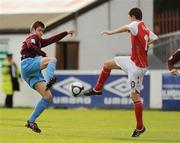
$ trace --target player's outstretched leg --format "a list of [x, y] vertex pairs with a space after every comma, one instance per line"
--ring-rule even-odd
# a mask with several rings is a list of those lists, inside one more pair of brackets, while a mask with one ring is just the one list
[[52, 56], [51, 61], [49, 61], [46, 69], [46, 82], [47, 80], [46, 90], [50, 89], [52, 86], [56, 81], [56, 77], [54, 77], [54, 72], [56, 68], [56, 62], [57, 62], [56, 58], [53, 58]]
[[30, 120], [28, 120], [25, 126], [26, 127], [32, 129], [34, 132], [41, 133], [41, 130], [35, 122], [31, 123], [28, 121]]
[[107, 68], [106, 64], [101, 71], [101, 72], [98, 78], [95, 88], [88, 90], [90, 91], [85, 91], [84, 94], [86, 96], [96, 95], [100, 95], [103, 93], [101, 92], [105, 83], [105, 82], [109, 76], [111, 71], [111, 69]]
[[56, 77], [54, 77], [54, 72], [56, 69], [56, 65], [57, 59], [54, 57], [45, 57], [41, 59], [41, 70], [45, 69], [46, 67], [46, 71], [45, 78], [47, 83], [46, 88], [45, 90], [49, 90], [56, 81]]

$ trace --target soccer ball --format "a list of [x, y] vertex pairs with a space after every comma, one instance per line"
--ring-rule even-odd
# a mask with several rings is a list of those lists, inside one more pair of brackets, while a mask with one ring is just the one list
[[85, 87], [81, 84], [83, 83], [78, 82], [74, 82], [70, 85], [69, 90], [71, 94], [71, 95], [75, 96], [79, 96], [82, 92], [84, 88]]

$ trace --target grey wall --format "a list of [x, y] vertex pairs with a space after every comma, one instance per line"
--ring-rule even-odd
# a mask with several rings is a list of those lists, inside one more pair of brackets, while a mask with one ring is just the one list
[[[111, 3], [106, 3], [80, 16], [75, 20], [70, 21], [56, 28], [45, 34], [44, 38], [45, 37], [49, 36], [68, 29], [73, 29], [77, 30], [77, 35], [71, 38], [67, 37], [63, 39], [64, 41], [71, 40], [80, 41], [79, 66], [80, 70], [91, 70], [100, 69], [102, 65], [104, 60], [113, 58], [116, 55], [126, 55], [130, 54], [131, 47], [130, 40], [130, 35], [126, 33], [119, 34], [111, 36], [102, 36], [100, 33], [102, 30], [119, 28], [118, 27], [129, 23], [128, 14], [128, 10], [132, 7], [139, 5], [143, 12], [143, 19], [149, 28], [152, 29], [153, 21], [153, 0], [111, 0]], [[19, 47], [20, 49], [21, 44], [25, 37], [25, 35], [0, 35], [0, 39], [5, 39], [3, 38], [9, 39], [10, 43], [10, 52], [13, 52], [15, 55], [16, 62], [20, 62]], [[55, 56], [55, 44], [53, 44], [44, 49], [48, 52], [49, 55]], [[107, 12], [109, 7], [109, 13]]]
[[[109, 29], [114, 29], [119, 27], [130, 22], [128, 18], [128, 10], [133, 7], [139, 5], [143, 12], [143, 19], [149, 28], [152, 29], [153, 21], [153, 0], [113, 0], [109, 3], [106, 3], [80, 16], [77, 19], [60, 26], [49, 33], [48, 34], [52, 33], [56, 33], [57, 31], [61, 31], [65, 29], [77, 29], [77, 36], [73, 38], [69, 39], [65, 38], [64, 40], [73, 40], [80, 41], [80, 55], [79, 64], [81, 70], [89, 70], [100, 69], [102, 65], [104, 60], [113, 58], [116, 55], [129, 55], [131, 50], [130, 35], [126, 33], [119, 34], [111, 36], [104, 36], [99, 33], [103, 30]], [[49, 53], [51, 51], [48, 49]], [[109, 9], [109, 14], [108, 12]]]

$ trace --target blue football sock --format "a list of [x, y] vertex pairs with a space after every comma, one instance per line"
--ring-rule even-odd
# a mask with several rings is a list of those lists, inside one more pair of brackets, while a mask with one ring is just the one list
[[36, 118], [38, 118], [41, 113], [47, 108], [48, 108], [51, 103], [51, 100], [49, 100], [42, 98], [37, 105], [34, 110], [30, 118], [29, 119], [30, 124], [31, 123], [35, 122]]
[[52, 61], [48, 63], [46, 70], [46, 82], [47, 82], [54, 76], [54, 72], [56, 68], [56, 61]]

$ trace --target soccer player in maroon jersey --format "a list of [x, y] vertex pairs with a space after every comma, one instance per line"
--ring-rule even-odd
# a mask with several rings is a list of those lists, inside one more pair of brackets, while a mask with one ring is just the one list
[[[54, 57], [47, 56], [47, 55], [43, 50], [42, 52], [42, 48], [46, 46], [56, 42], [60, 40], [66, 36], [70, 34], [71, 36], [75, 33], [74, 32], [73, 30], [65, 31], [63, 32], [46, 39], [42, 38], [45, 28], [45, 27], [44, 23], [40, 21], [37, 21], [32, 24], [31, 28], [31, 32], [26, 38], [22, 45], [21, 50], [21, 71], [23, 78], [31, 88], [35, 89], [42, 97], [43, 98], [39, 101], [32, 114], [28, 120], [26, 126], [27, 127], [38, 133], [42, 132], [41, 131], [35, 121], [44, 110], [50, 105], [52, 101], [52, 97], [53, 97], [50, 90], [51, 86], [55, 83], [56, 79], [54, 76], [54, 72], [56, 68], [56, 58]], [[41, 70], [46, 69], [46, 74], [45, 79], [41, 71]]]
[[177, 50], [176, 50], [174, 54], [168, 59], [167, 64], [170, 74], [173, 75], [177, 76], [179, 74], [177, 69], [178, 68], [173, 65], [176, 64], [179, 60], [180, 62], [180, 49], [179, 49]]
[[143, 107], [142, 103], [140, 99], [140, 92], [143, 80], [143, 78], [147, 70], [148, 66], [148, 57], [147, 53], [148, 51], [148, 45], [149, 45], [154, 42], [153, 41], [157, 39], [157, 36], [147, 28], [142, 20], [142, 11], [138, 8], [132, 8], [128, 13], [131, 23], [111, 31], [107, 30], [102, 32], [102, 34], [109, 35], [111, 35], [124, 32], [129, 32], [131, 35], [131, 42], [132, 46], [131, 51], [131, 56], [122, 56], [114, 57], [114, 59], [111, 59], [104, 62], [104, 65], [94, 88], [88, 91], [85, 91], [84, 94], [86, 96], [96, 95], [100, 95], [102, 94], [102, 90], [105, 83], [105, 82], [110, 75], [112, 69], [120, 69], [124, 71], [128, 74], [129, 84], [131, 88], [131, 97], [134, 104], [136, 119], [137, 124], [135, 129], [132, 134], [132, 137], [137, 137], [146, 130], [145, 129], [143, 122]]

